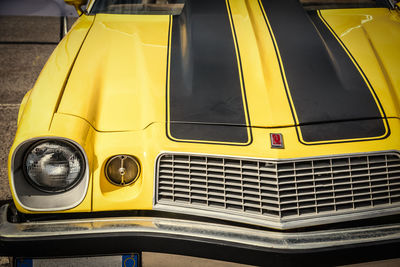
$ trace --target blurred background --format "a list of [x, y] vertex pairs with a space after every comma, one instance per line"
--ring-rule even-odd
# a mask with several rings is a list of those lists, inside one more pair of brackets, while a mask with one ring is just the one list
[[65, 4], [63, 0], [2, 0], [0, 2], [0, 16], [45, 16], [56, 17], [65, 16], [76, 17], [77, 15], [75, 9], [71, 6]]

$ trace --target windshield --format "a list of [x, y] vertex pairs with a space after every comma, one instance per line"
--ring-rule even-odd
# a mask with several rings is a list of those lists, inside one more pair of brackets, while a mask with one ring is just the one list
[[94, 4], [92, 9], [90, 13], [93, 14], [100, 13], [123, 14], [162, 14], [179, 15], [183, 9], [185, 0], [97, 0]]
[[322, 9], [345, 8], [358, 8], [379, 7], [389, 7], [389, 3], [387, 3], [391, 0], [300, 0], [300, 3], [307, 9]]
[[[185, 2], [191, 0], [96, 0], [90, 12], [92, 14], [102, 13], [121, 14], [161, 14], [178, 15], [182, 12]], [[395, 0], [299, 0], [306, 10], [342, 8], [357, 8], [380, 7], [390, 7], [390, 2], [395, 2]]]

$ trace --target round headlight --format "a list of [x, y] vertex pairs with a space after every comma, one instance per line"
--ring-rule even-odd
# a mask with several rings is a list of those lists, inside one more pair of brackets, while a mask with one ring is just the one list
[[131, 184], [136, 181], [139, 176], [140, 172], [140, 166], [138, 161], [134, 157], [127, 155], [118, 155], [111, 158], [107, 163], [105, 169], [107, 179], [113, 184], [120, 186], [125, 186]]
[[28, 181], [39, 190], [47, 192], [59, 192], [68, 190], [75, 186], [81, 179], [85, 171], [85, 162], [82, 154], [76, 146], [68, 142], [59, 140], [50, 140], [46, 141], [40, 141], [34, 144], [27, 152], [24, 163], [24, 167], [25, 175]]

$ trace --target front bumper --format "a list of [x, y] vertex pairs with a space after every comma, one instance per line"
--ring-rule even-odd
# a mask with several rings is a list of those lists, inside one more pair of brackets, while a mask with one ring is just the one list
[[294, 263], [314, 263], [319, 257], [327, 264], [341, 264], [398, 257], [400, 249], [400, 223], [396, 224], [321, 231], [309, 231], [292, 233], [253, 229], [237, 226], [224, 225], [213, 223], [155, 217], [121, 217], [42, 221], [18, 223], [12, 223], [7, 220], [8, 204], [0, 207], [0, 255], [7, 256], [41, 257], [91, 255], [138, 252], [144, 251], [161, 252], [194, 256], [252, 264], [263, 265], [267, 263], [280, 263], [287, 261]]

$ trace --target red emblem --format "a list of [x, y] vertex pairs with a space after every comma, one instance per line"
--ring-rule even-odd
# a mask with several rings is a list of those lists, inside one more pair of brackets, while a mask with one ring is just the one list
[[283, 139], [283, 138], [282, 134], [276, 133], [272, 133], [270, 134], [271, 142], [271, 148], [284, 148]]

